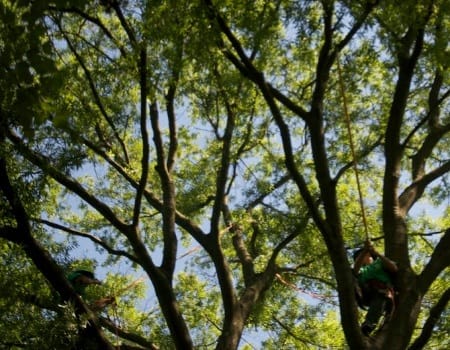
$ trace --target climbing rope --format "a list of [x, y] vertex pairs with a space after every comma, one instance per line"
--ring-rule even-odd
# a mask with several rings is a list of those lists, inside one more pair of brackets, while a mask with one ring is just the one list
[[348, 107], [341, 69], [339, 58], [338, 57], [337, 62], [338, 77], [341, 95], [342, 96], [343, 106], [346, 123], [347, 130], [349, 139], [354, 172], [356, 180], [358, 193], [359, 197], [359, 201], [363, 222], [365, 233], [365, 238], [366, 242], [370, 241], [366, 216], [363, 197], [359, 177], [358, 164], [355, 149], [352, 133], [351, 127], [351, 123], [348, 111]]

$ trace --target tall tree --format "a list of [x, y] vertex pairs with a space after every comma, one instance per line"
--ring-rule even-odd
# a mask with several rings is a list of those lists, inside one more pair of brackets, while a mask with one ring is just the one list
[[[450, 228], [445, 207], [448, 196], [449, 79], [448, 60], [449, 1], [268, 1], [55, 1], [0, 1], [2, 76], [0, 116], [2, 215], [0, 236], [9, 242], [1, 259], [12, 259], [10, 249], [20, 249], [64, 300], [76, 300], [77, 314], [85, 316], [99, 349], [120, 341], [124, 347], [237, 349], [253, 325], [262, 336], [270, 331], [271, 339], [260, 341], [265, 348], [348, 346], [353, 349], [419, 349], [437, 340], [448, 324], [448, 267], [450, 263]], [[92, 241], [107, 257], [106, 266], [126, 261], [149, 280], [159, 311], [139, 310], [140, 326], [129, 318], [130, 331], [93, 312], [73, 291], [61, 271], [61, 244], [51, 240], [57, 232]], [[370, 339], [359, 332], [359, 314], [355, 299], [349, 251], [365, 240], [365, 231], [399, 265], [397, 305], [390, 323]], [[414, 209], [427, 199], [437, 208], [432, 219]], [[46, 306], [19, 292], [10, 297], [41, 307]], [[302, 303], [299, 292], [319, 297], [319, 302]], [[355, 183], [353, 170], [356, 166], [362, 184]], [[364, 194], [361, 206], [358, 201], [358, 185]], [[349, 141], [351, 135], [354, 142], [354, 156]], [[23, 255], [12, 260], [23, 264]], [[20, 342], [25, 347], [32, 336]]]

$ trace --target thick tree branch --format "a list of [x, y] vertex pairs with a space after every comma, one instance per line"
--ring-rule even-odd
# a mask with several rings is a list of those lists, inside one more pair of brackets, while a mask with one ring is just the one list
[[[400, 43], [400, 47], [398, 51], [399, 72], [392, 102], [385, 134], [385, 157], [386, 161], [383, 184], [383, 227], [386, 237], [385, 243], [386, 251], [386, 255], [395, 260], [400, 266], [409, 267], [410, 263], [408, 252], [406, 229], [406, 225], [403, 214], [400, 207], [398, 193], [402, 159], [404, 154], [404, 149], [400, 141], [403, 122], [407, 105], [412, 80], [418, 60], [423, 48], [424, 32], [424, 27], [417, 29], [413, 23]], [[407, 278], [400, 268], [400, 273], [405, 279]]]
[[450, 171], [450, 161], [447, 161], [439, 167], [431, 171], [427, 174], [421, 177], [419, 180], [415, 181], [407, 187], [399, 197], [399, 213], [405, 215], [413, 205], [416, 201], [420, 199], [425, 189], [430, 183], [446, 174]]
[[424, 324], [422, 328], [422, 331], [418, 337], [414, 341], [408, 349], [409, 350], [422, 350], [428, 342], [432, 335], [434, 328], [445, 309], [450, 300], [450, 288], [443, 293], [437, 303], [430, 309], [429, 315]]
[[146, 50], [144, 47], [140, 52], [138, 69], [139, 73], [140, 95], [140, 126], [142, 146], [141, 169], [141, 175], [136, 193], [133, 214], [133, 226], [138, 229], [143, 193], [147, 184], [149, 169], [149, 138], [147, 128], [147, 96], [148, 92], [147, 81], [147, 55]]
[[163, 226], [164, 248], [162, 267], [170, 280], [175, 268], [177, 248], [177, 240], [175, 232], [175, 214], [176, 210], [175, 193], [175, 187], [165, 159], [165, 153], [163, 140], [159, 124], [159, 114], [156, 102], [151, 104], [150, 109], [150, 116], [153, 133], [153, 138], [157, 156], [157, 164], [156, 169], [159, 175], [161, 181], [163, 196], [163, 206], [161, 211], [163, 219]]
[[312, 116], [311, 120], [308, 124], [312, 130], [313, 134], [314, 127], [315, 124], [316, 128], [322, 128], [323, 118], [322, 113], [324, 96], [329, 77], [331, 66], [337, 55], [337, 52], [332, 52], [333, 32], [332, 22], [333, 18], [333, 2], [322, 2], [323, 10], [323, 43], [320, 49], [315, 71], [316, 73], [315, 85], [313, 91], [311, 102], [311, 110]]
[[[440, 123], [439, 119], [440, 113], [440, 105], [441, 101], [439, 96], [444, 81], [444, 77], [442, 71], [438, 68], [436, 70], [434, 79], [430, 90], [428, 99], [429, 119], [429, 127], [434, 128], [439, 127]], [[443, 93], [443, 98], [445, 95]]]
[[[223, 302], [225, 315], [223, 323], [223, 328], [228, 330], [232, 328], [237, 315], [235, 308], [237, 297], [234, 290], [232, 275], [221, 247], [220, 242], [220, 216], [222, 212], [225, 224], [234, 234], [234, 241], [239, 235], [235, 225], [232, 221], [231, 214], [229, 210], [225, 193], [230, 165], [230, 159], [231, 147], [235, 123], [235, 115], [233, 110], [225, 98], [227, 109], [227, 119], [224, 134], [221, 140], [222, 144], [221, 161], [220, 166], [216, 174], [216, 186], [215, 197], [210, 222], [211, 222], [209, 239], [210, 243], [206, 248], [215, 264]], [[244, 246], [234, 246], [240, 259], [244, 274], [244, 279], [252, 277], [253, 271], [246, 257], [246, 250]]]
[[405, 145], [408, 141], [421, 126], [427, 121], [430, 131], [426, 136], [420, 148], [412, 158], [412, 178], [415, 180], [420, 178], [425, 172], [425, 165], [426, 161], [430, 156], [436, 145], [450, 130], [450, 124], [444, 126], [439, 123], [439, 92], [443, 83], [443, 77], [441, 72], [437, 71], [429, 93], [428, 102], [428, 114], [417, 127], [413, 130], [405, 141]]
[[0, 227], [0, 237], [14, 243], [19, 244], [21, 243], [21, 234], [17, 228], [10, 226], [2, 226], [4, 227]]
[[[309, 129], [311, 137], [311, 145], [316, 177], [319, 183], [321, 204], [322, 202], [326, 219], [324, 227], [318, 226], [313, 214], [312, 217], [320, 230], [327, 247], [335, 271], [339, 298], [339, 304], [344, 332], [349, 346], [353, 348], [363, 348], [364, 340], [360, 332], [355, 332], [359, 327], [357, 315], [357, 308], [353, 288], [352, 276], [348, 261], [343, 238], [342, 226], [336, 190], [336, 184], [331, 177], [328, 152], [326, 145], [324, 126], [324, 116], [323, 112], [325, 97], [330, 76], [331, 67], [337, 56], [338, 50], [343, 48], [338, 46], [333, 49], [333, 40], [335, 30], [333, 26], [334, 10], [334, 2], [322, 1], [321, 4], [323, 9], [322, 22], [322, 41], [315, 70], [316, 78], [311, 100]], [[351, 30], [349, 38], [355, 34]], [[341, 45], [347, 44], [344, 40]]]
[[[395, 196], [398, 180], [398, 175], [399, 160], [404, 151], [400, 146], [400, 133], [407, 102], [414, 69], [417, 62], [418, 57], [423, 45], [423, 31], [421, 31], [414, 42], [403, 40], [404, 44], [399, 53], [399, 74], [389, 115], [389, 118], [385, 136], [385, 154], [387, 161], [386, 172], [388, 177], [386, 180], [390, 187], [389, 195]], [[412, 44], [414, 55], [405, 57], [403, 52], [408, 52]], [[414, 31], [411, 28], [409, 32]], [[405, 38], [410, 36], [406, 34]]]
[[[159, 175], [161, 181], [163, 197], [163, 204], [157, 203], [163, 219], [162, 225], [163, 235], [163, 254], [161, 268], [156, 270], [152, 279], [164, 315], [172, 336], [177, 347], [182, 348], [191, 349], [193, 345], [187, 326], [177, 304], [176, 297], [172, 286], [177, 256], [177, 239], [175, 231], [176, 211], [175, 188], [165, 157], [164, 146], [161, 131], [159, 125], [159, 114], [156, 102], [153, 102], [150, 106], [150, 119], [153, 132], [153, 139], [156, 150], [157, 160], [157, 164], [156, 169]], [[144, 194], [148, 200], [155, 197], [146, 191]], [[144, 245], [141, 249], [145, 249]]]
[[418, 277], [418, 286], [423, 296], [430, 286], [440, 273], [446, 268], [450, 265], [450, 229], [447, 229], [445, 233], [442, 237], [434, 250], [429, 261], [421, 273]]
[[175, 164], [176, 153], [178, 148], [178, 143], [176, 121], [176, 117], [174, 105], [174, 101], [175, 97], [176, 87], [175, 83], [170, 86], [168, 92], [165, 97], [166, 101], [166, 105], [169, 124], [169, 132], [170, 142], [167, 160], [167, 167], [169, 172], [172, 172], [173, 168]]
[[172, 73], [172, 77], [170, 81], [168, 90], [165, 96], [167, 114], [168, 118], [169, 133], [169, 137], [170, 141], [169, 146], [167, 161], [167, 166], [169, 173], [171, 173], [175, 164], [175, 160], [178, 147], [178, 142], [176, 122], [175, 103], [175, 98], [178, 84], [182, 68], [182, 63], [184, 51], [184, 39], [181, 32], [179, 40], [177, 40], [177, 54], [174, 60], [173, 64]]
[[[215, 237], [214, 239], [218, 241], [219, 237], [220, 215], [226, 203], [225, 193], [229, 170], [230, 170], [230, 163], [231, 147], [235, 123], [235, 113], [225, 97], [225, 101], [227, 112], [227, 119], [224, 134], [221, 140], [222, 142], [222, 150], [220, 167], [216, 175], [216, 185], [215, 200], [213, 205], [213, 209], [211, 217], [211, 225], [210, 227], [211, 235]], [[231, 223], [227, 223], [228, 226]]]
[[17, 224], [17, 229], [7, 226], [2, 228], [3, 233], [5, 238], [10, 237], [14, 239], [17, 239], [16, 243], [23, 242], [24, 238], [31, 238], [31, 229], [29, 223], [29, 218], [27, 213], [15, 191], [11, 183], [7, 170], [7, 166], [5, 158], [0, 157], [0, 188], [2, 191], [11, 208], [11, 212], [15, 219]]
[[253, 258], [249, 252], [247, 248], [244, 240], [242, 234], [240, 226], [236, 224], [230, 228], [230, 231], [233, 235], [233, 239], [232, 239], [234, 247], [242, 267], [243, 277], [245, 286], [247, 287], [253, 282], [255, 275]]

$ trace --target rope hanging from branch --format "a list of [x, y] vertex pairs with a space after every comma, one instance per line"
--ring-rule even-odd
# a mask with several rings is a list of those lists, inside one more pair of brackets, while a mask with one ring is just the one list
[[351, 127], [351, 123], [349, 115], [347, 102], [342, 73], [339, 58], [337, 60], [338, 79], [339, 81], [340, 91], [343, 103], [343, 107], [349, 140], [353, 165], [357, 186], [361, 211], [365, 233], [365, 240], [369, 241], [370, 239], [366, 217], [364, 202], [360, 182], [359, 177], [358, 164], [355, 149], [352, 133]]

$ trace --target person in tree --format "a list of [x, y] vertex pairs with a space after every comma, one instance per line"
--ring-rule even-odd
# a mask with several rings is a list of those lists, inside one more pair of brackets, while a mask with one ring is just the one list
[[[100, 286], [101, 281], [95, 278], [93, 272], [87, 270], [79, 269], [70, 272], [67, 278], [78, 295], [83, 298], [85, 297], [85, 289], [90, 285], [96, 284]], [[115, 302], [115, 297], [106, 297], [95, 301], [89, 306], [93, 310], [101, 310], [106, 306]]]
[[[83, 350], [98, 349], [98, 344], [93, 340], [95, 337], [95, 331], [92, 324], [89, 321], [87, 324], [81, 325], [80, 319], [77, 313], [78, 329], [78, 333], [76, 338], [71, 340], [67, 345], [67, 348], [71, 350]], [[100, 285], [101, 281], [94, 277], [94, 273], [88, 270], [78, 269], [70, 272], [66, 277], [75, 291], [83, 300], [86, 296], [86, 288], [91, 285]], [[95, 301], [88, 306], [93, 311], [100, 311], [108, 305], [113, 303], [115, 299], [111, 297], [107, 297]]]
[[85, 290], [87, 286], [94, 284], [102, 284], [99, 280], [95, 278], [94, 274], [91, 271], [79, 269], [80, 270], [75, 270], [69, 273], [67, 277], [72, 286], [79, 296], [84, 297], [85, 295]]
[[361, 326], [361, 331], [368, 336], [375, 330], [382, 315], [385, 314], [385, 323], [393, 310], [394, 304], [394, 297], [393, 278], [398, 270], [396, 263], [381, 254], [372, 246], [370, 242], [366, 242], [365, 247], [354, 252], [353, 257], [355, 262], [353, 271], [357, 279], [357, 296], [358, 304], [363, 308], [368, 308], [364, 321]]

